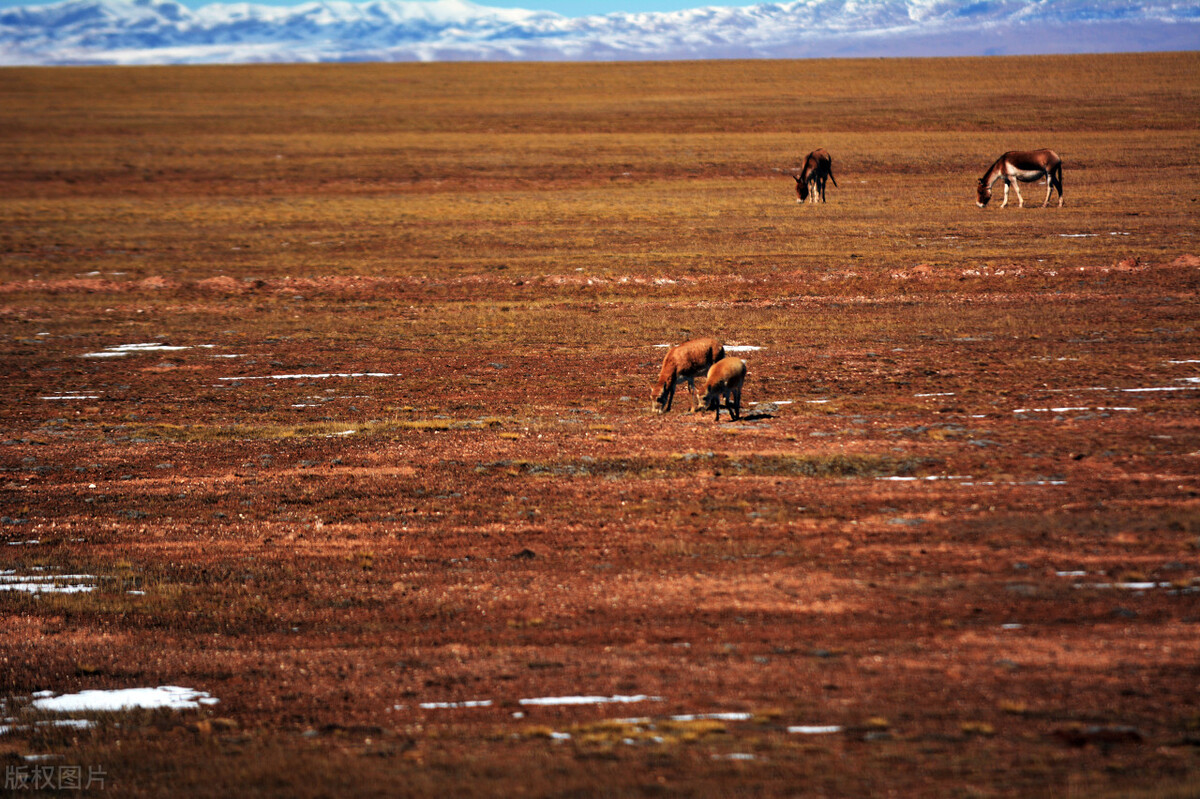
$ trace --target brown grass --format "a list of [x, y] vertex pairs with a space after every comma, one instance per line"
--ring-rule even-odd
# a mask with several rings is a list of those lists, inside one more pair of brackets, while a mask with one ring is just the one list
[[[1190, 796], [1195, 794], [1198, 535], [1197, 322], [1198, 54], [1044, 58], [554, 65], [346, 65], [117, 69], [5, 69], [0, 84], [0, 570], [95, 574], [95, 592], [33, 596], [0, 591], [0, 716], [21, 728], [0, 738], [5, 766], [44, 752], [107, 771], [106, 793], [123, 796], [616, 795]], [[748, 353], [747, 422], [713, 424], [710, 414], [650, 416], [645, 395], [665, 344], [704, 333], [763, 348]], [[35, 724], [31, 693], [144, 685], [191, 685], [222, 700], [201, 711], [100, 715], [91, 732]], [[1064, 156], [1065, 208], [975, 208], [973, 183], [1002, 150], [1045, 146]], [[833, 153], [836, 180], [825, 206], [796, 206], [789, 170], [817, 145]], [[658, 697], [629, 705], [529, 706], [522, 698], [578, 694]], [[153, 341], [184, 347], [99, 358], [106, 348]], [[735, 711], [752, 719], [673, 721], [670, 716]], [[1144, 593], [1102, 585], [1132, 580], [1168, 584]], [[493, 700], [483, 707], [421, 708], [422, 703]], [[840, 725], [835, 735], [788, 732], [802, 725]]]

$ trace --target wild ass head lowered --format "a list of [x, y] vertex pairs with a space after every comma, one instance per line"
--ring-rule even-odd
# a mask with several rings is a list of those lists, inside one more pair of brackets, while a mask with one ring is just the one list
[[1023, 200], [1019, 188], [1019, 182], [1032, 183], [1045, 177], [1047, 181], [1047, 192], [1042, 208], [1048, 205], [1052, 191], [1057, 189], [1059, 197], [1058, 206], [1063, 206], [1062, 160], [1053, 150], [1044, 149], [1032, 151], [1011, 151], [1003, 154], [977, 182], [977, 205], [982, 208], [987, 206], [992, 196], [992, 184], [1001, 177], [1004, 182], [1004, 198], [1001, 207], [1007, 207], [1010, 184], [1017, 194], [1019, 207], [1023, 207]]
[[793, 175], [796, 182], [797, 202], [803, 203], [811, 197], [811, 201], [815, 203], [819, 195], [821, 203], [825, 202], [825, 190], [826, 180], [832, 180], [836, 188], [837, 184], [832, 173], [832, 158], [824, 148], [819, 148], [808, 154], [803, 165], [800, 175]]

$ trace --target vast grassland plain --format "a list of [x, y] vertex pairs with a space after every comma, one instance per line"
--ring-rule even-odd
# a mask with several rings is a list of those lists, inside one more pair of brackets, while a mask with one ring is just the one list
[[[616, 796], [1191, 797], [1200, 795], [1200, 360], [1200, 53], [1031, 58], [601, 64], [422, 64], [0, 70], [0, 754], [8, 791], [58, 793], [76, 768], [101, 796]], [[741, 422], [649, 411], [649, 389], [667, 342], [715, 334], [749, 362]], [[1027, 208], [975, 207], [974, 183], [1002, 151], [1043, 147], [1064, 157], [1065, 207], [1041, 209], [1043, 186], [1024, 186]], [[179, 710], [56, 713], [38, 700], [91, 689], [187, 687], [218, 701]], [[835, 178], [824, 205], [797, 205], [790, 173], [817, 146], [831, 151]]]

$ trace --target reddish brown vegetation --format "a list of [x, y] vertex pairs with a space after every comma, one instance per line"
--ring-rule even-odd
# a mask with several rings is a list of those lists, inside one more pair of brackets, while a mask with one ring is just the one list
[[[39, 753], [106, 770], [108, 796], [646, 796], [1163, 797], [1195, 795], [1200, 771], [1196, 690], [1200, 657], [1200, 324], [1195, 226], [1200, 55], [1080, 58], [630, 65], [336, 65], [224, 69], [6, 70], [0, 85], [0, 571], [93, 575], [92, 592], [36, 595], [0, 590], [0, 720], [0, 760], [16, 769]], [[741, 422], [652, 414], [643, 401], [663, 343], [700, 335], [755, 347]], [[1016, 138], [1054, 142], [1072, 167], [1072, 204], [983, 214], [973, 203], [977, 166]], [[100, 714], [92, 730], [37, 725], [31, 694], [147, 685], [193, 686], [221, 700], [197, 711]], [[819, 135], [839, 157], [839, 202], [798, 210], [779, 154]], [[1013, 130], [1012, 97], [1030, 96], [1054, 73], [1055, 131]], [[640, 701], [545, 706], [521, 701], [570, 694]], [[819, 103], [829, 130], [796, 132]]]

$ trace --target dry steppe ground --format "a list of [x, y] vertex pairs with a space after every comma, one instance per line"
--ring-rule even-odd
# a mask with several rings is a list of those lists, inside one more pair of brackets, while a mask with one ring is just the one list
[[[338, 65], [0, 70], [0, 578], [91, 587], [77, 593], [0, 591], [0, 753], [8, 778], [36, 767], [102, 769], [104, 796], [619, 796], [1180, 797], [1200, 795], [1200, 241], [1200, 54], [1036, 58], [558, 65]], [[749, 362], [745, 420], [649, 412], [648, 389], [667, 342], [718, 335]], [[974, 182], [1003, 150], [1054, 147], [1064, 158], [1065, 207], [1041, 209], [1042, 187], [1025, 187], [1028, 208], [975, 207]], [[34, 707], [35, 693], [158, 686], [190, 687], [220, 701], [193, 709], [78, 714], [86, 728]], [[797, 206], [789, 170], [818, 145], [835, 158], [827, 205]], [[630, 702], [531, 704], [542, 697], [623, 697]]]

